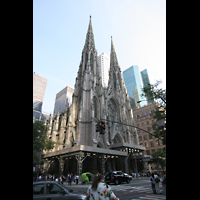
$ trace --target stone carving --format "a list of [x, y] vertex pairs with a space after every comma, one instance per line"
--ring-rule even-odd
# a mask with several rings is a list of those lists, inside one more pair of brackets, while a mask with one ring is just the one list
[[114, 120], [116, 118], [117, 120], [117, 114], [115, 106], [111, 100], [109, 100], [108, 103], [108, 113], [110, 120]]

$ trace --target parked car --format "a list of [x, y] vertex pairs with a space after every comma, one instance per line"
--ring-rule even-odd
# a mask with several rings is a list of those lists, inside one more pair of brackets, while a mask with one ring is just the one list
[[132, 176], [127, 174], [128, 173], [124, 173], [125, 175], [129, 177], [130, 180], [132, 180]]
[[74, 191], [69, 189], [63, 185], [58, 183], [59, 182], [51, 181], [40, 181], [38, 182], [33, 182], [33, 199], [42, 200], [50, 199], [55, 200], [72, 200], [70, 199], [77, 200], [82, 200], [86, 199], [86, 196], [84, 195], [74, 194], [70, 193]]
[[111, 172], [108, 172], [105, 176], [105, 181], [107, 184], [110, 183], [115, 183], [116, 185], [122, 182], [125, 182], [130, 183], [130, 181], [129, 176], [128, 176], [124, 173], [120, 171], [115, 171]]

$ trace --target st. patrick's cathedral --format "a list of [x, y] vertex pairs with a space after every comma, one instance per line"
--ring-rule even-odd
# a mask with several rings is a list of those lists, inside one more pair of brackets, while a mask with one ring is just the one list
[[[100, 69], [98, 62], [92, 26], [91, 16], [87, 33], [84, 47], [82, 51], [82, 56], [77, 75], [74, 88], [74, 92], [72, 98], [72, 104], [70, 107], [66, 106], [65, 111], [56, 115], [51, 117], [46, 123], [49, 128], [48, 133], [48, 138], [55, 142], [54, 149], [49, 151], [43, 151], [44, 167], [44, 173], [59, 174], [75, 173], [80, 175], [85, 172], [89, 172], [94, 173], [99, 172], [103, 174], [111, 170], [121, 170], [128, 173], [132, 171], [136, 173], [136, 160], [137, 162], [137, 168], [145, 169], [145, 164], [141, 162], [145, 148], [139, 145], [138, 136], [134, 121], [129, 99], [118, 61], [112, 38], [111, 39], [110, 66], [108, 88], [103, 88], [102, 83]], [[98, 121], [103, 119], [105, 123], [105, 134], [103, 135], [96, 132], [96, 125]], [[128, 124], [133, 126], [128, 126], [123, 124]]]

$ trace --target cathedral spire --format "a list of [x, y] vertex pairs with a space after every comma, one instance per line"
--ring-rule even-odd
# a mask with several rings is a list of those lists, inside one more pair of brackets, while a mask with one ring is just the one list
[[95, 48], [94, 37], [92, 26], [91, 17], [90, 15], [90, 19], [87, 33], [86, 38], [84, 49], [85, 49], [85, 48], [89, 50], [91, 47], [94, 48]]
[[118, 62], [117, 57], [114, 46], [112, 36], [111, 37], [111, 46], [110, 61], [110, 67], [118, 66], [119, 68], [119, 66]]

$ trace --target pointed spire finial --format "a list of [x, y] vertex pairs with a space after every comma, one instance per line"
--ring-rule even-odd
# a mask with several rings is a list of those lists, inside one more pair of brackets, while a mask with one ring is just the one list
[[119, 66], [118, 63], [117, 57], [114, 46], [112, 36], [111, 37], [111, 49], [110, 58], [110, 62], [111, 66], [115, 66], [115, 65]]
[[90, 16], [90, 17], [88, 29], [86, 37], [85, 45], [84, 48], [87, 48], [89, 46], [93, 46], [95, 49], [94, 41], [94, 37], [92, 28], [91, 15]]

